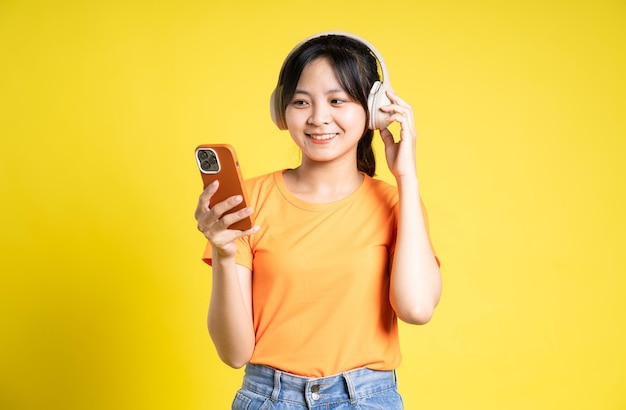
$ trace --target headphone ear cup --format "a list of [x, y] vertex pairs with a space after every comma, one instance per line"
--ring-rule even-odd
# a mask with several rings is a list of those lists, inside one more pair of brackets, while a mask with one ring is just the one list
[[284, 116], [279, 112], [280, 110], [277, 94], [277, 89], [274, 89], [270, 97], [270, 114], [272, 120], [280, 130], [286, 130], [287, 128], [286, 124], [284, 120]]
[[270, 97], [270, 113], [272, 121], [278, 126], [278, 124], [276, 115], [276, 111], [275, 104], [276, 106], [275, 97], [276, 92], [275, 88]]
[[380, 110], [381, 107], [391, 104], [391, 102], [385, 93], [392, 89], [384, 83], [376, 80], [370, 91], [368, 98], [369, 120], [368, 127], [373, 130], [381, 130], [387, 128], [388, 124], [386, 120], [388, 114]]

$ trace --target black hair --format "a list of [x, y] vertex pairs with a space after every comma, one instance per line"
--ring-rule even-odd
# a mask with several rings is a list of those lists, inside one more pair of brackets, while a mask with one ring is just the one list
[[368, 99], [369, 93], [374, 83], [381, 80], [379, 75], [376, 57], [364, 43], [346, 36], [334, 34], [330, 34], [311, 39], [300, 46], [289, 55], [284, 64], [279, 75], [277, 90], [277, 115], [284, 120], [284, 116], [287, 105], [293, 97], [302, 72], [308, 63], [319, 58], [326, 58], [334, 69], [341, 85], [348, 94], [364, 108], [367, 116], [363, 134], [360, 139], [357, 146], [357, 166], [358, 170], [370, 176], [374, 176], [376, 166], [374, 152], [372, 147], [373, 131], [367, 127], [369, 120]]

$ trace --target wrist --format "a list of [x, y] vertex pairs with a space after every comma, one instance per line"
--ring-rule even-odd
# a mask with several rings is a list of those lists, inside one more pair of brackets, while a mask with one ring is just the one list
[[414, 173], [410, 173], [412, 174], [407, 174], [397, 175], [396, 177], [396, 181], [398, 188], [403, 188], [410, 189], [417, 188], [419, 185], [418, 179], [416, 174]]
[[217, 265], [224, 266], [232, 264], [235, 264], [235, 254], [223, 253], [218, 250], [214, 248], [213, 247], [212, 254], [213, 265]]

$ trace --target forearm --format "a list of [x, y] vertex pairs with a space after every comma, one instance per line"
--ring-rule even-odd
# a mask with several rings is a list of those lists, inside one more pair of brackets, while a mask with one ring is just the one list
[[430, 242], [419, 195], [417, 177], [397, 177], [400, 202], [398, 228], [395, 251], [392, 263], [390, 294], [390, 301], [400, 319], [410, 324], [423, 324], [429, 321], [438, 302], [441, 292], [441, 275]]
[[255, 337], [252, 319], [250, 281], [246, 274], [238, 272], [234, 258], [222, 258], [214, 254], [213, 262], [212, 287], [208, 318], [208, 326], [211, 337], [221, 359], [231, 367], [239, 368], [246, 364], [252, 355], [255, 344]]

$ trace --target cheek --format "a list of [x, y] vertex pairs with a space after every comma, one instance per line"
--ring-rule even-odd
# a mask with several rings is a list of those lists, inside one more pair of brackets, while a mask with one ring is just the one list
[[365, 130], [367, 127], [367, 114], [365, 110], [361, 107], [352, 110], [345, 116], [345, 120], [349, 122], [353, 127]]
[[289, 128], [294, 125], [296, 125], [301, 122], [301, 112], [292, 108], [293, 107], [287, 107], [284, 114], [285, 118], [285, 122]]

